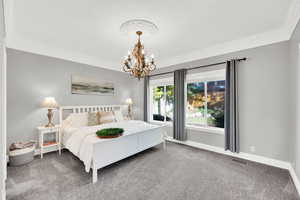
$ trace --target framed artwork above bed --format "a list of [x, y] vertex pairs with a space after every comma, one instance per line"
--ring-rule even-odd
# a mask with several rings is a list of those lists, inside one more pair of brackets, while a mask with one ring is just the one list
[[80, 76], [76, 75], [72, 75], [71, 80], [71, 90], [72, 94], [94, 95], [114, 95], [115, 88], [114, 87], [114, 83], [107, 81], [99, 80], [95, 78]]

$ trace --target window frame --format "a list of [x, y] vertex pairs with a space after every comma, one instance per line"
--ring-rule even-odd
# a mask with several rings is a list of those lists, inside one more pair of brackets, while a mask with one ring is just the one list
[[[162, 124], [166, 124], [170, 125], [174, 122], [170, 121], [166, 121], [166, 116], [167, 118], [166, 111], [166, 107], [167, 103], [166, 99], [167, 93], [167, 86], [172, 85], [174, 86], [174, 81], [173, 77], [168, 77], [166, 78], [157, 79], [151, 80], [149, 82], [149, 92], [150, 94], [148, 99], [150, 104], [149, 105], [149, 111], [148, 116], [149, 122], [153, 123]], [[164, 103], [163, 109], [165, 114], [164, 115], [164, 121], [153, 120], [153, 88], [155, 88], [156, 87], [164, 87], [164, 94], [163, 98], [165, 102]]]
[[[188, 83], [199, 82], [206, 82], [205, 85], [205, 94], [207, 99], [207, 82], [212, 81], [218, 81], [225, 80], [225, 69], [220, 69], [218, 70], [210, 71], [206, 72], [202, 72], [187, 74], [186, 78], [185, 87], [185, 116], [187, 113], [187, 85]], [[164, 118], [165, 116], [164, 121], [153, 120], [153, 88], [156, 87], [160, 86], [164, 86], [165, 91], [164, 94], [164, 100], [166, 97], [166, 86], [170, 85], [174, 85], [174, 78], [172, 77], [166, 77], [168, 78], [154, 79], [149, 81], [149, 91], [148, 100], [149, 104], [148, 106], [149, 110], [148, 115], [149, 122], [154, 124], [165, 125], [169, 127], [172, 127], [173, 122], [171, 121], [166, 121], [166, 112]], [[197, 131], [202, 133], [206, 133], [211, 134], [209, 133], [224, 135], [224, 128], [213, 127], [205, 126], [200, 126], [189, 124], [185, 122], [186, 129], [189, 130]], [[206, 111], [205, 115], [207, 116], [207, 101], [205, 105], [206, 107], [205, 111]], [[166, 109], [166, 105], [165, 106], [164, 104], [164, 109]], [[206, 119], [206, 123], [207, 125], [207, 121]]]
[[[185, 112], [186, 116], [185, 116], [187, 119], [187, 101], [188, 103], [187, 94], [187, 85], [190, 83], [204, 82], [204, 88], [205, 98], [207, 101], [207, 83], [213, 81], [226, 81], [225, 74], [225, 69], [221, 69], [221, 70], [206, 72], [195, 73], [191, 74], [187, 74], [187, 76], [185, 86]], [[195, 123], [188, 123], [186, 119], [185, 125], [187, 129], [191, 130], [195, 130], [202, 131], [208, 133], [224, 134], [224, 128], [214, 127], [208, 126], [207, 115], [207, 102], [206, 100], [204, 107], [205, 107], [205, 111], [204, 115], [206, 120], [205, 121], [205, 125], [198, 125]], [[202, 75], [206, 73], [208, 74], [206, 75]]]

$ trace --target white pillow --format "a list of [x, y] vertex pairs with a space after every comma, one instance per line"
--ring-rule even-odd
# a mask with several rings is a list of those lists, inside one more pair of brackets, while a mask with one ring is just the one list
[[68, 116], [69, 124], [72, 127], [76, 128], [84, 126], [88, 126], [88, 113], [73, 113]]
[[124, 121], [124, 117], [121, 111], [119, 110], [115, 111], [114, 112], [115, 118], [117, 122], [119, 122]]
[[63, 119], [61, 126], [62, 130], [66, 129], [67, 128], [71, 127], [71, 120], [69, 116], [64, 120]]

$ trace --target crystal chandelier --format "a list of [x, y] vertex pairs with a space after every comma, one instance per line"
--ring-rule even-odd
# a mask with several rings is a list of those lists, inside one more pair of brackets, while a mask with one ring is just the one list
[[150, 72], [156, 69], [156, 66], [154, 61], [154, 57], [152, 54], [151, 58], [147, 57], [143, 46], [140, 40], [141, 34], [142, 36], [142, 31], [137, 31], [136, 33], [138, 36], [138, 40], [133, 49], [132, 52], [128, 51], [128, 55], [125, 58], [123, 64], [123, 71], [128, 72], [133, 76], [139, 79], [149, 75]]

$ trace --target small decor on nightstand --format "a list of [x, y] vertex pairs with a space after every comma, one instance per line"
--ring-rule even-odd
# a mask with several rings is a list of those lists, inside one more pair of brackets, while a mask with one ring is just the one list
[[[40, 153], [42, 159], [45, 152], [57, 151], [58, 149], [60, 155], [61, 153], [61, 141], [60, 126], [58, 125], [56, 125], [52, 127], [47, 127], [43, 126], [37, 127], [39, 135], [39, 141]], [[45, 143], [45, 135], [49, 135], [50, 134], [54, 134], [55, 136], [55, 140], [53, 141], [46, 141]]]
[[46, 97], [43, 102], [42, 104], [42, 108], [43, 107], [48, 109], [48, 115], [47, 113], [48, 120], [48, 124], [44, 126], [46, 127], [54, 127], [54, 124], [52, 123], [53, 115], [53, 109], [59, 108], [58, 107], [58, 105], [54, 97]]
[[128, 106], [128, 116], [129, 120], [132, 120], [133, 119], [132, 112], [132, 108], [133, 102], [131, 98], [127, 98], [129, 99], [126, 99], [126, 103]]

